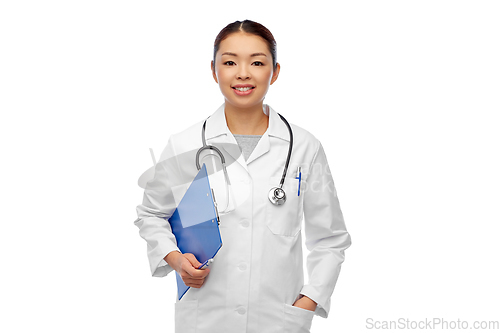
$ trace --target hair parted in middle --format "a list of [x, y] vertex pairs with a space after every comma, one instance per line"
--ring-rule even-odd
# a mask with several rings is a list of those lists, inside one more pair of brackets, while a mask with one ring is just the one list
[[277, 67], [277, 45], [273, 35], [266, 27], [259, 23], [249, 20], [245, 20], [243, 21], [236, 21], [229, 24], [220, 31], [215, 40], [214, 45], [213, 59], [214, 67], [215, 69], [215, 61], [216, 55], [222, 41], [230, 35], [234, 33], [241, 32], [252, 34], [263, 38], [268, 46], [270, 52], [272, 56], [273, 64], [273, 70], [276, 71]]

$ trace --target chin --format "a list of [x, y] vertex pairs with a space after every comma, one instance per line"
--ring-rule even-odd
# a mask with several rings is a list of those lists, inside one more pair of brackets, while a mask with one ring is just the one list
[[244, 109], [245, 108], [250, 108], [260, 104], [263, 101], [259, 100], [255, 101], [256, 100], [249, 101], [245, 103], [238, 101], [237, 102], [226, 99], [226, 104], [230, 104], [234, 106], [235, 107]]
[[238, 98], [236, 99], [232, 97], [230, 98], [225, 97], [225, 102], [239, 108], [247, 108], [252, 107], [261, 103], [263, 103], [264, 97], [260, 97], [252, 96], [252, 98], [245, 99], [243, 98]]

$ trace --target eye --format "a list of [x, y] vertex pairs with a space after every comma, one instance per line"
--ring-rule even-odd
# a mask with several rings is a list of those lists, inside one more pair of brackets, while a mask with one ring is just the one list
[[263, 63], [259, 61], [256, 61], [252, 64], [255, 64], [257, 66], [264, 66], [264, 64]]
[[231, 66], [236, 64], [232, 61], [227, 61], [222, 64], [226, 65]]

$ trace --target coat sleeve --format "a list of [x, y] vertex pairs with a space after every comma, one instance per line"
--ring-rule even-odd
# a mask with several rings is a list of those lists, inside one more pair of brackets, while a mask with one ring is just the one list
[[173, 234], [168, 220], [175, 210], [176, 204], [172, 192], [171, 179], [175, 173], [176, 168], [176, 161], [172, 138], [170, 138], [168, 143], [155, 167], [155, 171], [154, 178], [147, 183], [144, 193], [143, 199], [143, 203], [137, 207], [137, 213], [138, 217], [134, 223], [139, 229], [139, 234], [147, 243], [147, 252], [152, 276], [159, 277], [165, 276], [173, 270], [163, 258], [169, 253], [173, 251], [179, 251], [175, 237]]
[[317, 315], [327, 318], [330, 308], [331, 297], [341, 269], [341, 265], [344, 260], [344, 252], [351, 244], [351, 238], [347, 231], [334, 184], [323, 147], [320, 142], [310, 167], [306, 182], [306, 187], [304, 195], [305, 244], [310, 252], [307, 257], [307, 268], [309, 279], [308, 284], [303, 286], [301, 293], [315, 301], [318, 305], [315, 311]]

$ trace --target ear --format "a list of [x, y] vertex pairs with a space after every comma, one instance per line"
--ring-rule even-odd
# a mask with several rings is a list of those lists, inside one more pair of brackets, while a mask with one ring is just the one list
[[270, 83], [271, 85], [277, 80], [280, 70], [280, 65], [281, 64], [277, 63], [276, 69], [273, 73], [272, 78]]
[[216, 83], [218, 83], [217, 76], [216, 74], [213, 59], [211, 62], [211, 68], [213, 77]]

